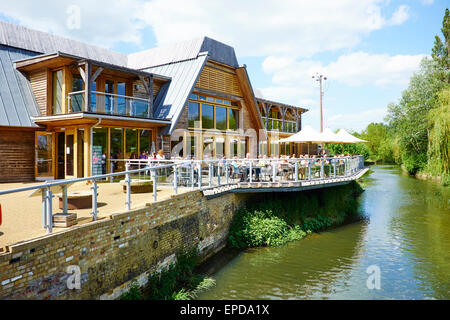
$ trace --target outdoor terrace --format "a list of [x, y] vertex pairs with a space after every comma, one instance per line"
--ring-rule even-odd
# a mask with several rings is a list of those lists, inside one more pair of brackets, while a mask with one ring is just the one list
[[[85, 178], [39, 183], [22, 184], [18, 183], [0, 185], [0, 202], [4, 221], [0, 227], [0, 251], [6, 251], [8, 245], [41, 236], [49, 233], [67, 230], [67, 228], [55, 228], [52, 217], [54, 213], [77, 213], [77, 224], [71, 228], [97, 220], [110, 218], [113, 214], [149, 206], [153, 203], [169, 199], [178, 194], [199, 190], [208, 198], [216, 197], [229, 192], [244, 193], [267, 192], [287, 192], [329, 187], [348, 183], [362, 176], [368, 169], [364, 167], [364, 159], [360, 156], [349, 157], [302, 159], [253, 159], [213, 160], [176, 160], [172, 161], [136, 160], [114, 160], [125, 162], [126, 171]], [[68, 197], [74, 192], [82, 192], [92, 196], [91, 207], [83, 209], [69, 210], [67, 204]], [[131, 193], [134, 182], [148, 182], [155, 187], [152, 191], [141, 193]], [[61, 197], [62, 209], [60, 209], [59, 201], [56, 195]]]

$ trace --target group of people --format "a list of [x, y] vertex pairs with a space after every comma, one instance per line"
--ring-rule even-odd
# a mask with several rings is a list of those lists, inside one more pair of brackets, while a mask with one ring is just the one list
[[158, 152], [152, 152], [151, 156], [148, 151], [144, 150], [143, 149], [139, 156], [134, 152], [132, 152], [129, 158], [131, 160], [138, 160], [136, 159], [143, 160], [148, 160], [146, 159], [155, 160], [164, 160], [165, 158], [164, 152], [161, 148]]

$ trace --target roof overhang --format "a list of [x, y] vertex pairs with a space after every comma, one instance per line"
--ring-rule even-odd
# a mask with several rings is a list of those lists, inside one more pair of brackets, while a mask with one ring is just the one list
[[86, 125], [91, 125], [98, 124], [102, 126], [114, 126], [124, 128], [151, 128], [169, 126], [172, 120], [138, 118], [122, 116], [118, 116], [84, 113], [74, 113], [72, 114], [68, 114], [38, 117], [33, 117], [31, 118], [36, 124], [54, 127], [57, 126]]
[[155, 79], [165, 82], [170, 81], [170, 77], [155, 74], [143, 71], [107, 63], [76, 56], [61, 52], [56, 52], [54, 53], [40, 55], [25, 59], [14, 61], [17, 70], [25, 72], [30, 72], [44, 68], [56, 68], [69, 65], [76, 66], [80, 66], [89, 62], [94, 66], [103, 68], [106, 70], [111, 70], [122, 74], [128, 77], [132, 76], [135, 77], [152, 77]]
[[290, 108], [300, 110], [302, 114], [310, 110], [296, 106], [287, 104], [274, 101], [265, 99], [264, 98], [256, 97], [256, 99], [258, 102], [281, 106]]

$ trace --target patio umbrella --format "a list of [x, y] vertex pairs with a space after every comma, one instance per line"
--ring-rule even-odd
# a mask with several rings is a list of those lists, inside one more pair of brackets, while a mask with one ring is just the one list
[[340, 143], [344, 142], [342, 138], [333, 132], [330, 128], [326, 128], [320, 135], [323, 143]]
[[336, 134], [341, 140], [340, 144], [341, 143], [355, 143], [368, 142], [368, 141], [360, 139], [354, 136], [349, 133], [344, 129], [340, 129], [338, 133]]

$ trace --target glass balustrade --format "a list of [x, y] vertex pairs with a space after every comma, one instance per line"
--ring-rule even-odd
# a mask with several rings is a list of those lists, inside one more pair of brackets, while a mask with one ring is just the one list
[[90, 106], [86, 109], [85, 102], [85, 91], [80, 91], [74, 92], [68, 94], [69, 113], [86, 112], [101, 114], [138, 117], [142, 117], [149, 118], [149, 100], [141, 98], [105, 93], [95, 91], [91, 93], [91, 101]]

